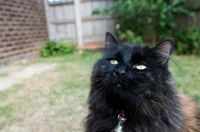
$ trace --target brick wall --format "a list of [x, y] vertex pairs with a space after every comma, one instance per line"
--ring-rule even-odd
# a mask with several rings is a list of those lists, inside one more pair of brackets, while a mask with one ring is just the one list
[[27, 59], [34, 58], [38, 55], [40, 46], [45, 43], [48, 37], [47, 30], [45, 13], [43, 0], [0, 0], [0, 65], [1, 65], [6, 62], [10, 62], [22, 60], [23, 59]]

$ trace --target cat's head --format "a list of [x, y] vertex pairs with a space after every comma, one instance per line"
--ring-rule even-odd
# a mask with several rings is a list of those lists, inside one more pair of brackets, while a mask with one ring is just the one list
[[165, 40], [154, 47], [150, 48], [146, 46], [142, 46], [125, 43], [121, 44], [111, 33], [107, 32], [106, 34], [106, 38], [104, 47], [99, 51], [103, 51], [103, 57], [99, 60], [98, 60], [93, 69], [91, 80], [91, 86], [92, 86], [90, 98], [92, 100], [98, 97], [97, 103], [105, 99], [111, 106], [116, 107], [123, 107], [128, 105], [138, 98], [150, 98], [155, 96], [155, 100], [157, 98], [156, 94], [163, 94], [168, 91], [167, 89], [168, 85], [171, 85], [171, 77], [168, 71], [168, 61], [172, 52], [173, 46], [173, 41], [170, 39]]

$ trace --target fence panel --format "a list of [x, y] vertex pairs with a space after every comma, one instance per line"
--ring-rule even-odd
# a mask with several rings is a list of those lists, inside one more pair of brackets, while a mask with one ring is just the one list
[[[88, 43], [104, 41], [105, 32], [108, 31], [113, 32], [115, 28], [115, 23], [114, 19], [110, 16], [92, 16], [92, 13], [93, 9], [97, 8], [102, 9], [108, 8], [113, 5], [113, 1], [111, 0], [82, 0], [80, 9], [81, 13], [82, 21], [83, 41], [85, 44]], [[66, 40], [71, 43], [75, 44], [77, 43], [77, 39], [75, 23], [75, 19], [74, 14], [75, 14], [74, 9], [74, 2], [69, 2], [53, 4], [50, 4], [45, 0], [46, 4], [46, 12], [48, 24], [49, 34], [50, 39], [62, 40]]]

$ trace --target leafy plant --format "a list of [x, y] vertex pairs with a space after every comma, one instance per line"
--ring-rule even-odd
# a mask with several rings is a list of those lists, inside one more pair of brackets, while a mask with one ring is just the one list
[[6, 59], [4, 62], [5, 67], [6, 66], [10, 65], [10, 61]]
[[200, 55], [200, 36], [199, 38], [200, 32], [200, 27], [192, 26], [191, 26], [184, 29], [180, 29], [174, 33], [175, 39], [176, 37], [177, 42], [175, 46], [177, 53], [182, 54], [193, 54]]
[[65, 41], [62, 41], [58, 42], [55, 40], [48, 40], [46, 44], [41, 47], [41, 53], [43, 54], [40, 54], [44, 57], [57, 56], [59, 56], [73, 53], [75, 51], [75, 47], [69, 44]]
[[134, 32], [130, 30], [127, 30], [127, 31], [123, 33], [122, 31], [118, 30], [119, 38], [119, 39], [124, 41], [127, 40], [131, 43], [136, 44], [143, 44], [143, 41], [142, 36], [136, 36]]
[[[95, 15], [101, 14], [102, 15], [110, 14], [115, 18], [117, 22], [120, 27], [116, 28], [120, 39], [124, 40], [125, 39], [131, 42], [137, 43], [143, 41], [153, 43], [159, 42], [167, 38], [173, 38], [179, 44], [176, 47], [179, 53], [187, 53], [185, 52], [194, 53], [198, 53], [199, 51], [195, 49], [198, 47], [199, 43], [198, 37], [196, 37], [198, 33], [200, 34], [199, 30], [194, 30], [189, 28], [185, 30], [180, 30], [177, 20], [177, 16], [183, 15], [187, 16], [194, 17], [194, 11], [190, 10], [190, 7], [188, 7], [192, 2], [187, 0], [115, 0], [114, 5], [107, 9], [102, 10], [94, 9], [92, 14]], [[194, 3], [192, 8], [197, 8]], [[193, 18], [193, 23], [195, 20]], [[193, 34], [193, 36], [189, 34]]]
[[171, 33], [175, 27], [176, 26], [175, 15], [180, 14], [186, 14], [192, 16], [193, 14], [192, 12], [185, 8], [184, 4], [184, 0], [141, 0], [143, 1], [137, 0], [115, 0], [115, 5], [108, 9], [105, 9], [101, 11], [97, 9], [93, 10], [93, 14], [100, 14], [104, 15], [109, 13], [113, 15], [117, 20], [117, 21], [120, 25], [120, 30], [123, 32], [127, 32], [125, 31], [130, 30], [134, 32], [136, 36], [140, 35], [145, 36], [143, 35], [147, 35], [153, 31], [155, 36], [156, 36], [156, 40], [165, 38], [171, 36]]

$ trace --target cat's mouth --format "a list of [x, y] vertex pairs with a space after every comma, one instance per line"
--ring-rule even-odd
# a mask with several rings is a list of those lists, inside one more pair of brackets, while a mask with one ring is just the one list
[[116, 85], [117, 88], [122, 88], [123, 86], [122, 80], [120, 79], [118, 79], [115, 85]]
[[111, 80], [112, 80], [110, 84], [115, 87], [120, 88], [126, 87], [124, 86], [126, 85], [125, 82], [127, 81], [124, 81], [128, 79], [125, 77], [120, 77], [115, 74], [113, 75], [115, 76], [110, 76], [112, 77], [108, 79]]

